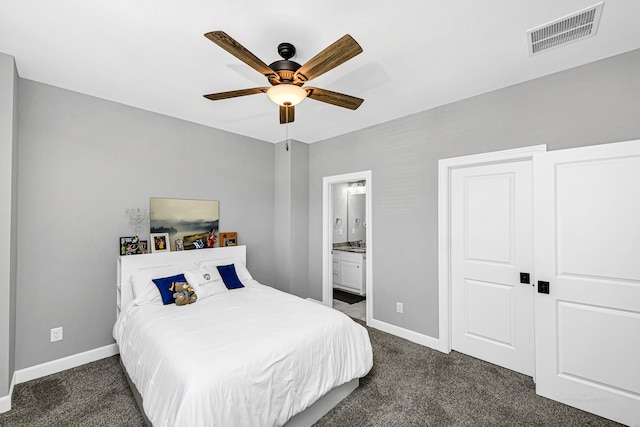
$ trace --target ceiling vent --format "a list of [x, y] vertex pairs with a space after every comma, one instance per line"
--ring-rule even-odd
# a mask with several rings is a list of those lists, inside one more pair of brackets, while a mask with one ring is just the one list
[[604, 2], [595, 5], [559, 19], [527, 31], [527, 36], [529, 48], [529, 54], [534, 55], [550, 49], [558, 47], [575, 41], [593, 36], [596, 34]]

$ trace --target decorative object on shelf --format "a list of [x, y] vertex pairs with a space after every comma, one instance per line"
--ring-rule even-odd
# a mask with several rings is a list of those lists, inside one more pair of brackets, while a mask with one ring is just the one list
[[175, 242], [176, 251], [180, 251], [184, 250], [184, 244], [183, 239], [176, 239]]
[[220, 245], [221, 247], [232, 246], [237, 246], [238, 242], [237, 241], [237, 233], [235, 232], [221, 232], [220, 235]]
[[125, 212], [129, 217], [129, 222], [134, 226], [134, 230], [137, 235], [142, 235], [140, 234], [146, 233], [149, 222], [149, 209], [131, 208], [126, 208]]
[[170, 252], [170, 242], [168, 233], [150, 233], [151, 249], [151, 253], [162, 252]]
[[218, 235], [217, 237], [218, 230], [214, 228], [215, 229], [210, 230], [206, 245], [207, 247], [212, 248], [218, 246], [217, 244], [218, 240]]
[[138, 253], [140, 254], [144, 254], [148, 253], [148, 241], [146, 240], [140, 240], [138, 246]]
[[138, 236], [132, 236], [128, 237], [120, 237], [120, 255], [131, 255], [138, 254], [139, 248], [139, 240]]
[[213, 247], [218, 246], [219, 201], [161, 198], [151, 197], [150, 202], [150, 233], [168, 233], [170, 238], [171, 250], [176, 250], [175, 241], [182, 238], [184, 250], [196, 249], [200, 244], [197, 240], [201, 240], [205, 247]]
[[201, 233], [185, 236], [184, 235], [183, 244], [184, 250], [188, 250], [201, 249], [207, 247], [207, 243], [210, 235], [210, 233], [204, 232], [206, 233]]

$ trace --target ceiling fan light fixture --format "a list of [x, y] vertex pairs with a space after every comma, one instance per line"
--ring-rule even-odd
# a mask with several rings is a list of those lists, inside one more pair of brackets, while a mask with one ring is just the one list
[[281, 106], [295, 106], [307, 97], [307, 91], [301, 87], [293, 84], [283, 83], [272, 87], [267, 90], [267, 96], [275, 103]]

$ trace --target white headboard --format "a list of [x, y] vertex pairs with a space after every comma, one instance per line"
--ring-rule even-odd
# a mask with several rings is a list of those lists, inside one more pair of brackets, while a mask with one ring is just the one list
[[117, 262], [117, 312], [119, 316], [121, 308], [134, 298], [132, 290], [129, 281], [131, 274], [146, 268], [164, 266], [170, 266], [176, 264], [182, 264], [186, 262], [197, 262], [213, 260], [220, 260], [236, 258], [246, 266], [246, 246], [232, 246], [228, 247], [193, 250], [122, 256], [118, 257]]

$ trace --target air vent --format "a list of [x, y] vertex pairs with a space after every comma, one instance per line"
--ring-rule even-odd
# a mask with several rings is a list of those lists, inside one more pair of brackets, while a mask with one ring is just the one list
[[527, 35], [530, 55], [534, 55], [550, 49], [582, 39], [596, 35], [604, 1], [593, 6], [546, 24], [527, 31]]

